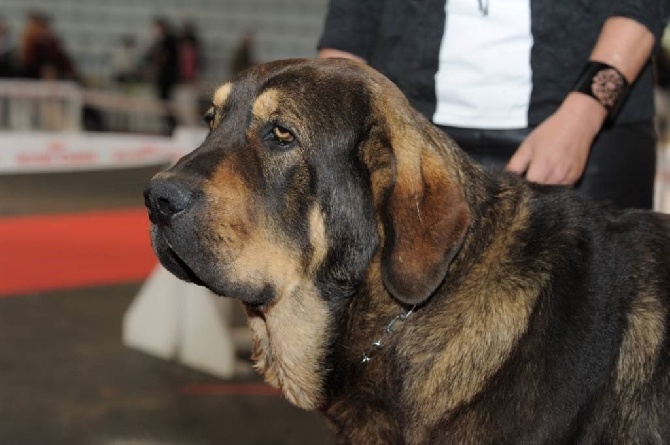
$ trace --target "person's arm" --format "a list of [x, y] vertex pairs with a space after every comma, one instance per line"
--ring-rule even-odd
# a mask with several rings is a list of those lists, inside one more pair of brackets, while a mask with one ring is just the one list
[[[520, 146], [507, 165], [508, 170], [520, 174], [525, 173], [528, 180], [541, 183], [558, 184], [574, 184], [583, 173], [592, 143], [606, 119], [608, 111], [599, 101], [589, 95], [578, 92], [570, 92], [557, 111], [537, 127]], [[616, 68], [631, 85], [649, 59], [655, 44], [656, 38], [649, 28], [638, 21], [627, 17], [612, 17], [605, 22], [597, 42], [590, 56], [590, 60], [605, 63]]]
[[366, 60], [356, 55], [349, 52], [343, 51], [337, 49], [327, 48], [319, 49], [317, 54], [319, 58], [346, 58], [350, 59], [355, 60], [362, 63], [367, 63]]
[[330, 0], [323, 31], [317, 45], [318, 57], [347, 57], [363, 62], [368, 61], [375, 47], [379, 21], [383, 10], [384, 0]]

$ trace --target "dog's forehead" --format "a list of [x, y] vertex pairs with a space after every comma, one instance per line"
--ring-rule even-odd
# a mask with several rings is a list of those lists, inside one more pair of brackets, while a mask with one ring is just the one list
[[218, 108], [222, 107], [226, 102], [230, 94], [232, 87], [232, 83], [228, 82], [219, 87], [215, 92], [213, 96], [212, 101], [213, 105]]
[[220, 86], [213, 95], [212, 102], [216, 109], [226, 108], [236, 103], [250, 105], [257, 116], [267, 116], [281, 105], [291, 104], [295, 107], [302, 103], [316, 109], [330, 102], [339, 102], [344, 95], [351, 99], [355, 91], [359, 91], [364, 79], [369, 80], [368, 76], [364, 74], [365, 70], [352, 63], [335, 59], [323, 60], [292, 59], [268, 63], [251, 69], [241, 76]]
[[273, 114], [277, 112], [280, 102], [280, 92], [275, 88], [271, 88], [263, 91], [258, 95], [254, 101], [252, 108], [252, 113], [257, 119], [264, 120], [269, 120]]
[[[220, 110], [230, 106], [234, 102], [246, 102], [251, 101], [251, 110], [254, 116], [261, 119], [267, 119], [278, 110], [280, 101], [280, 88], [275, 87], [263, 88], [260, 85], [256, 88], [248, 88], [250, 79], [245, 79], [242, 81], [234, 82], [228, 82], [217, 88], [212, 97], [212, 104], [215, 109]], [[246, 83], [247, 88], [242, 84]]]
[[365, 68], [361, 68], [357, 64], [327, 60], [295, 60], [273, 62], [256, 67], [216, 89], [212, 97], [213, 109], [211, 127], [214, 131], [211, 136], [212, 142], [225, 133], [227, 145], [231, 145], [231, 138], [251, 137], [240, 144], [256, 139], [268, 124], [279, 125], [291, 131], [300, 141], [303, 148], [321, 148], [325, 144], [331, 146], [335, 140], [340, 142], [335, 148], [347, 149], [352, 147], [353, 142], [374, 118], [372, 105], [376, 81]]

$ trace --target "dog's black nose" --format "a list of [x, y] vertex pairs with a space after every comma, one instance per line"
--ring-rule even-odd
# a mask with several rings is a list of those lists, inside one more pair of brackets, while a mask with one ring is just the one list
[[192, 188], [184, 182], [174, 179], [154, 178], [149, 182], [144, 191], [145, 204], [149, 211], [149, 218], [155, 224], [167, 225], [172, 218], [188, 209], [193, 199], [194, 192]]

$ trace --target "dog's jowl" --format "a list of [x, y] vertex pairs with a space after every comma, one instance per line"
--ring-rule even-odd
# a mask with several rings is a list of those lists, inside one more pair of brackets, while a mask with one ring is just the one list
[[260, 65], [218, 89], [206, 117], [211, 129], [202, 145], [151, 180], [145, 191], [154, 249], [162, 264], [177, 276], [244, 303], [253, 335], [256, 366], [268, 382], [280, 388], [288, 400], [302, 408], [319, 411], [329, 420], [340, 444], [670, 444], [670, 355], [668, 314], [670, 307], [670, 217], [654, 212], [605, 210], [564, 188], [534, 185], [508, 173], [487, 173], [411, 107], [393, 83], [366, 66], [343, 60], [292, 60]]

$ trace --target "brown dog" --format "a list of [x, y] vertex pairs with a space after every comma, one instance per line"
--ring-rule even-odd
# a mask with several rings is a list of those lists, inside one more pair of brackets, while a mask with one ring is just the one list
[[201, 146], [152, 180], [144, 192], [152, 224], [152, 243], [163, 265], [179, 277], [208, 287], [215, 293], [240, 299], [245, 304], [255, 341], [254, 355], [259, 371], [295, 405], [320, 411], [329, 419], [341, 444], [670, 444], [670, 359], [668, 311], [670, 307], [670, 217], [650, 212], [603, 210], [565, 188], [536, 186], [507, 173], [489, 174], [469, 160], [459, 148], [413, 109], [393, 84], [370, 68], [343, 60], [292, 60], [262, 65], [218, 89], [207, 117], [211, 131]]

